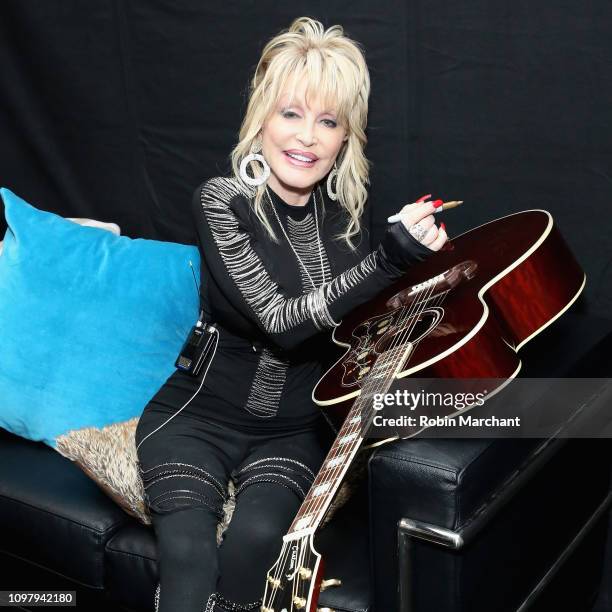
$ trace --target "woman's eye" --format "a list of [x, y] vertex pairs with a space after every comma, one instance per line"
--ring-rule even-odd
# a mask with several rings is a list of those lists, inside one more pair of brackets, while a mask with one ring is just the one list
[[336, 121], [329, 119], [325, 119], [323, 120], [328, 127], [335, 128], [337, 125]]
[[295, 112], [291, 111], [283, 111], [282, 114], [283, 117], [288, 118], [296, 117], [298, 116]]

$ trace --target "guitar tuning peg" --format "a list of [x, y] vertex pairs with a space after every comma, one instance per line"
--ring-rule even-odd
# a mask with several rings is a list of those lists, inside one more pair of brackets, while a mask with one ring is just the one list
[[330, 608], [326, 607], [324, 608], [317, 608], [317, 612], [336, 612], [336, 611]]
[[[320, 588], [321, 591], [333, 586], [339, 586], [342, 584], [341, 580], [337, 579], [328, 579], [326, 580], [322, 580]], [[326, 609], [321, 609], [324, 610]]]
[[312, 570], [309, 568], [304, 567], [300, 567], [299, 571], [299, 575], [302, 579], [306, 580], [310, 578], [312, 575]]
[[275, 578], [269, 575], [267, 576], [267, 580], [272, 587], [276, 588], [280, 587], [281, 582], [279, 579], [275, 579]]

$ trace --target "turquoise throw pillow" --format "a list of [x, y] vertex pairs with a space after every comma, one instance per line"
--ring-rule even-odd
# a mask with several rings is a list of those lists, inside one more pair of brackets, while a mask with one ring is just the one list
[[175, 370], [174, 362], [199, 312], [199, 298], [189, 262], [193, 263], [195, 275], [199, 280], [200, 257], [197, 246], [118, 236], [102, 229], [78, 225], [55, 214], [39, 210], [3, 187], [0, 191], [8, 227], [0, 260], [0, 426], [22, 437], [43, 442], [55, 448], [55, 437], [74, 429], [104, 426], [139, 416], [149, 400]]

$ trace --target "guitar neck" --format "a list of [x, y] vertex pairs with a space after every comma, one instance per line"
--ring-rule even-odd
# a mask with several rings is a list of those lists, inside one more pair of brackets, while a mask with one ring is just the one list
[[376, 393], [385, 393], [389, 388], [396, 374], [412, 348], [411, 344], [405, 344], [386, 351], [377, 360], [364, 382], [359, 395], [355, 401], [322, 465], [289, 530], [287, 536], [294, 536], [305, 531], [314, 532], [320, 524], [334, 496], [338, 490], [367, 433], [373, 419], [372, 398]]

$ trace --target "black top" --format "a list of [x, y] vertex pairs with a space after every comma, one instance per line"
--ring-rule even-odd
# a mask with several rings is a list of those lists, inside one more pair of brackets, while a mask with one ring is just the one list
[[[366, 229], [352, 239], [357, 250], [351, 251], [345, 240], [333, 237], [345, 231], [349, 218], [339, 202], [330, 200], [323, 188], [315, 188], [305, 206], [294, 206], [286, 203], [268, 186], [271, 201], [264, 195], [264, 209], [279, 241], [274, 243], [250, 206], [255, 191], [233, 177], [214, 177], [197, 188], [193, 197], [193, 210], [202, 258], [201, 303], [207, 320], [217, 322], [221, 331], [218, 351], [232, 350], [234, 356], [242, 354], [251, 367], [241, 371], [236, 358], [235, 385], [228, 385], [227, 375], [223, 376], [224, 385], [205, 380], [217, 393], [240, 409], [218, 415], [227, 421], [255, 427], [291, 428], [298, 424], [312, 424], [320, 412], [311, 398], [312, 389], [323, 373], [324, 355], [332, 344], [331, 331], [343, 316], [359, 305], [370, 300], [403, 275], [406, 268], [434, 252], [416, 241], [401, 223], [391, 224], [377, 248], [371, 251]], [[280, 220], [303, 265], [299, 261], [278, 224]], [[317, 240], [315, 200], [322, 251]], [[258, 348], [254, 362], [253, 341]], [[273, 203], [278, 219], [271, 208]]]

